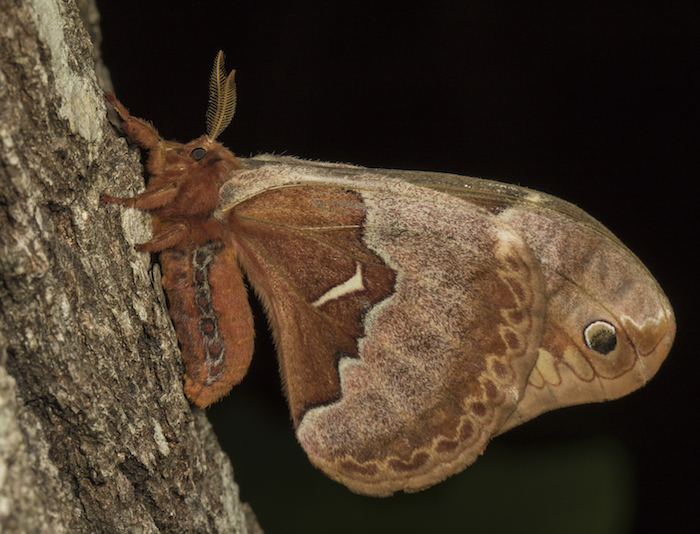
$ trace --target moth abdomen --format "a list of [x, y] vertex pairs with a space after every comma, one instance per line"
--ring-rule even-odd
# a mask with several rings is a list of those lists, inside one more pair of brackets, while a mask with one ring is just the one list
[[248, 304], [247, 293], [234, 251], [220, 243], [210, 243], [187, 250], [165, 250], [160, 257], [163, 273], [162, 281], [170, 302], [170, 311], [177, 333], [186, 367], [185, 382], [185, 392], [189, 399], [200, 407], [206, 407], [228, 394], [231, 388], [245, 376], [252, 357], [254, 336], [252, 313]]

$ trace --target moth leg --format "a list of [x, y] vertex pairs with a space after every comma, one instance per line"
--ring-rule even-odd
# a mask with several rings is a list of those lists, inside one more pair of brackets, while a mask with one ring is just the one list
[[162, 139], [157, 130], [151, 123], [143, 119], [131, 116], [128, 110], [116, 97], [113, 93], [105, 92], [105, 99], [112, 105], [124, 122], [120, 125], [122, 130], [133, 142], [146, 149], [151, 150], [157, 148]]
[[178, 188], [177, 184], [173, 182], [157, 189], [149, 190], [129, 198], [116, 197], [106, 194], [102, 194], [101, 201], [105, 203], [114, 203], [122, 205], [126, 207], [144, 210], [152, 210], [169, 204], [178, 195]]
[[187, 235], [189, 231], [189, 226], [185, 223], [173, 223], [166, 226], [154, 225], [154, 237], [147, 242], [135, 246], [138, 251], [151, 252], [159, 252], [173, 247], [180, 243]]

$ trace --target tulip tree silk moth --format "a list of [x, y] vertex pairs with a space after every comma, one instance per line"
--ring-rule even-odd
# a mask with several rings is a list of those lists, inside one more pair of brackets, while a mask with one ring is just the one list
[[649, 271], [612, 233], [580, 209], [558, 198], [513, 185], [440, 173], [381, 170], [265, 155], [241, 160], [215, 140], [232, 119], [236, 100], [233, 73], [226, 74], [220, 52], [212, 73], [206, 135], [185, 144], [163, 140], [151, 123], [132, 116], [111, 93], [106, 96], [123, 120], [122, 129], [128, 138], [148, 151], [149, 184], [145, 192], [128, 199], [103, 195], [102, 200], [151, 212], [155, 236], [137, 249], [160, 253], [164, 286], [186, 366], [185, 393], [193, 403], [203, 408], [225, 396], [246, 374], [253, 352], [253, 318], [247, 299], [245, 275], [265, 307], [279, 356], [279, 366], [297, 437], [313, 464], [355, 492], [377, 496], [426, 488], [465, 468], [481, 454], [491, 438], [542, 413], [559, 407], [618, 398], [644, 385], [655, 373], [671, 348], [676, 324], [669, 302]]

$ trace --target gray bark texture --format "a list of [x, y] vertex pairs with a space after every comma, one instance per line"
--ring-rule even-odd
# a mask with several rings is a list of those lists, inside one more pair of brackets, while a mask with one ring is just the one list
[[147, 254], [134, 252], [133, 244], [147, 240], [151, 223], [137, 212], [99, 203], [102, 191], [129, 197], [143, 188], [138, 150], [128, 147], [108, 121], [106, 106], [97, 79], [109, 86], [109, 76], [99, 60], [99, 16], [91, 0], [83, 0], [79, 10], [74, 0], [0, 0], [0, 532], [7, 533], [205, 533], [261, 533], [250, 508], [240, 503], [230, 461], [221, 450], [203, 411], [191, 409], [182, 392], [182, 363], [158, 279]]

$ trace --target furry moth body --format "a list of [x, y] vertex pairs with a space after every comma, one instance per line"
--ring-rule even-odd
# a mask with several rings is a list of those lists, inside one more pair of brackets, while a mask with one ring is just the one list
[[163, 140], [150, 123], [132, 116], [111, 93], [106, 97], [123, 119], [122, 131], [149, 154], [147, 166], [151, 178], [145, 192], [130, 198], [103, 196], [102, 200], [152, 212], [155, 236], [138, 250], [160, 252], [163, 280], [186, 366], [185, 393], [193, 403], [204, 408], [227, 394], [245, 375], [253, 354], [253, 320], [244, 285], [244, 274], [265, 306], [278, 351], [280, 370], [298, 439], [314, 465], [355, 492], [378, 496], [427, 488], [472, 463], [493, 437], [550, 409], [617, 398], [639, 388], [654, 375], [669, 351], [675, 334], [675, 316], [663, 292], [643, 264], [600, 223], [564, 200], [519, 187], [480, 179], [435, 173], [381, 170], [270, 156], [241, 160], [215, 140], [231, 119], [235, 105], [234, 73], [226, 74], [220, 52], [212, 74], [208, 134], [186, 144]]

